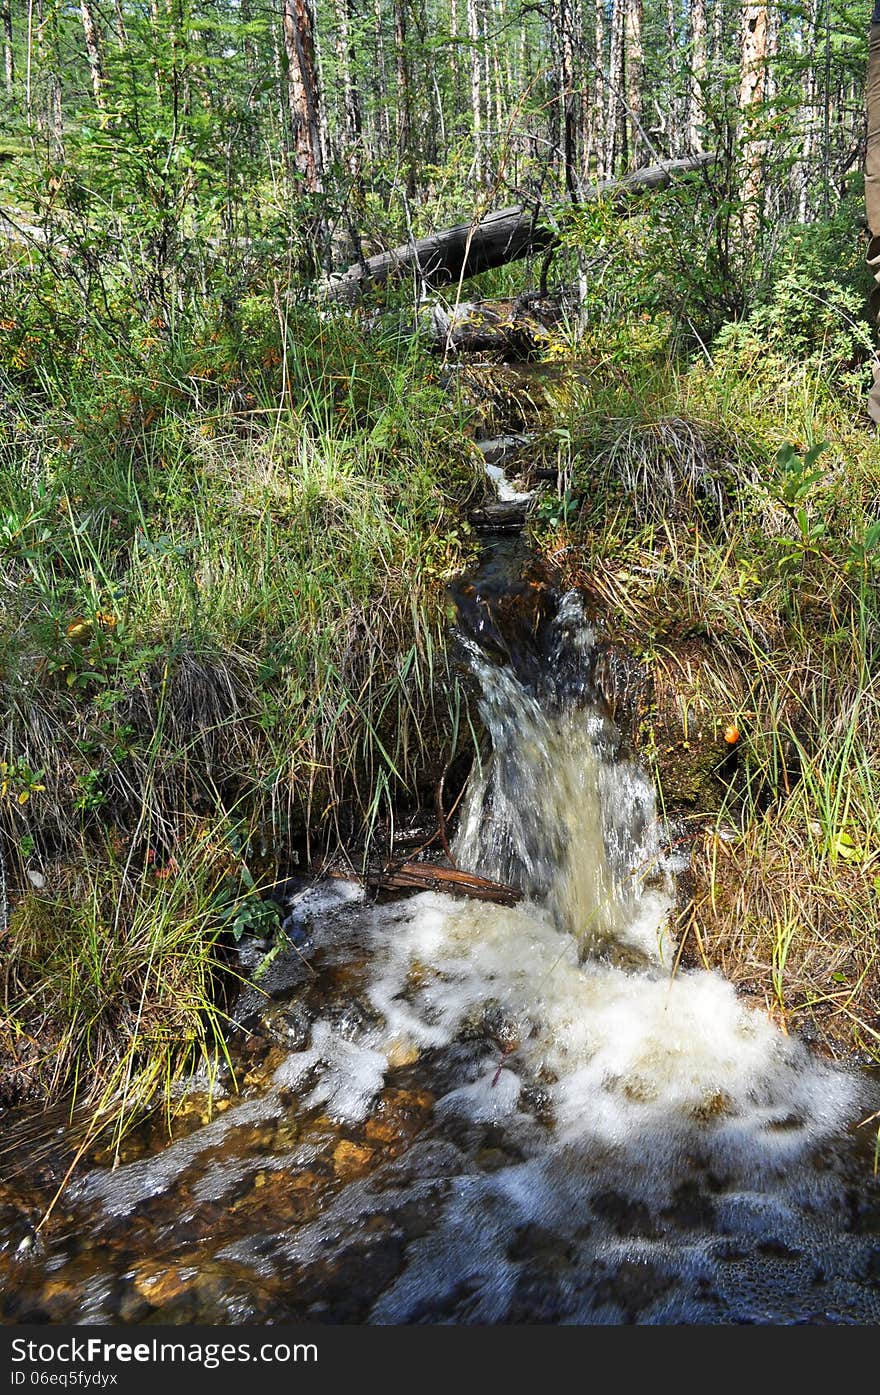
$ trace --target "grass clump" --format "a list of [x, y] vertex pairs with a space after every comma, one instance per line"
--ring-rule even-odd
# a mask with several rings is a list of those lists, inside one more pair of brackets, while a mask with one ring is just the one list
[[[458, 746], [460, 695], [444, 651], [443, 579], [461, 566], [472, 540], [460, 517], [479, 480], [463, 419], [437, 385], [432, 364], [411, 341], [254, 295], [233, 322], [201, 318], [134, 326], [112, 342], [72, 305], [44, 355], [29, 285], [0, 372], [7, 407], [0, 430], [0, 704], [0, 841], [8, 895], [4, 910], [6, 1095], [24, 1087], [43, 1099], [73, 1087], [80, 1098], [143, 1101], [200, 1054], [214, 1061], [222, 1028], [221, 966], [232, 937], [279, 878], [350, 843], [364, 847], [432, 786]], [[225, 829], [233, 866], [219, 869], [205, 829]]]

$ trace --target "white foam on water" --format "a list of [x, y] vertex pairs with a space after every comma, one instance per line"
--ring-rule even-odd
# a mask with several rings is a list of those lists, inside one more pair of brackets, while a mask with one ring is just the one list
[[290, 1090], [300, 1089], [311, 1076], [315, 1077], [312, 1087], [303, 1091], [304, 1104], [309, 1108], [324, 1106], [331, 1117], [349, 1121], [358, 1121], [365, 1117], [375, 1096], [382, 1087], [388, 1066], [387, 1054], [370, 1046], [368, 1038], [359, 1042], [352, 1042], [335, 1030], [330, 1023], [320, 1020], [313, 1027], [310, 1046], [304, 1051], [292, 1053], [274, 1073], [274, 1084]]
[[[760, 1012], [747, 1008], [720, 974], [700, 970], [672, 975], [658, 963], [637, 972], [599, 961], [582, 962], [576, 937], [560, 933], [548, 911], [529, 902], [510, 908], [425, 892], [391, 906], [364, 908], [371, 965], [364, 995], [382, 1019], [349, 1040], [324, 1021], [316, 1022], [308, 1049], [293, 1054], [275, 1071], [275, 1085], [301, 1092], [305, 1106], [321, 1105], [336, 1119], [356, 1122], [366, 1117], [402, 1043], [421, 1049], [449, 1047], [461, 1037], [483, 1033], [484, 1048], [468, 1076], [438, 1101], [437, 1115], [454, 1114], [478, 1122], [507, 1120], [514, 1134], [534, 1135], [529, 1107], [520, 1103], [524, 1092], [540, 1089], [551, 1128], [538, 1147], [612, 1158], [612, 1172], [626, 1168], [630, 1187], [656, 1192], [658, 1172], [675, 1169], [677, 1158], [698, 1154], [707, 1167], [752, 1179], [769, 1169], [780, 1169], [836, 1132], [859, 1105], [858, 1076], [813, 1057], [797, 1039], [785, 1036]], [[661, 900], [648, 894], [643, 909], [643, 944], [662, 934], [655, 917], [666, 910]]]
[[520, 491], [511, 483], [505, 471], [501, 465], [486, 462], [485, 472], [495, 484], [499, 501], [506, 502], [522, 502], [527, 501], [534, 497], [535, 491]]

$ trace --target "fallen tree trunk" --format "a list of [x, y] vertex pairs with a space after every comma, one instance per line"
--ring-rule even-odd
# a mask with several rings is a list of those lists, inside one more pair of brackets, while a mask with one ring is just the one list
[[501, 532], [522, 530], [525, 524], [529, 504], [528, 500], [500, 500], [489, 502], [478, 508], [471, 510], [468, 515], [468, 522], [477, 530], [497, 531]]
[[[492, 212], [476, 222], [463, 223], [374, 256], [328, 278], [322, 288], [327, 299], [353, 305], [369, 288], [414, 276], [430, 288], [469, 278], [490, 269], [551, 248], [559, 238], [555, 230], [539, 222], [535, 215], [518, 206]], [[716, 158], [705, 153], [646, 167], [617, 180], [602, 182], [582, 197], [589, 202], [610, 196], [619, 212], [625, 212], [631, 196], [667, 186], [676, 179], [706, 166]]]
[[522, 891], [454, 868], [434, 864], [410, 862], [367, 875], [366, 884], [376, 889], [412, 889], [435, 890], [461, 894], [471, 898], [511, 906], [522, 900]]

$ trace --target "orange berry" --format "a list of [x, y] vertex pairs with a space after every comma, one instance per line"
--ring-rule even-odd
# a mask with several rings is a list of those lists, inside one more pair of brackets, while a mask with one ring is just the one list
[[738, 727], [734, 724], [728, 724], [724, 729], [723, 736], [725, 742], [729, 745], [735, 745], [740, 739], [740, 732]]

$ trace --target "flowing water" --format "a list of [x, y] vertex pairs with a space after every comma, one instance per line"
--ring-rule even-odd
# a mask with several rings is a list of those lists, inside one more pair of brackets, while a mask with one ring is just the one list
[[515, 654], [479, 605], [461, 631], [489, 741], [469, 783], [453, 851], [462, 866], [524, 890], [514, 908], [427, 892], [371, 905], [353, 883], [304, 888], [291, 904], [288, 926], [299, 945], [238, 1001], [233, 1044], [239, 1082], [211, 1110], [196, 1081], [171, 1143], [157, 1130], [129, 1141], [119, 1166], [97, 1153], [76, 1173], [48, 1223], [35, 1235], [33, 1225], [63, 1166], [45, 1145], [37, 1157], [22, 1127], [18, 1170], [0, 1190], [5, 1322], [255, 1322], [655, 1324], [873, 1324], [880, 1321], [880, 1191], [873, 1173], [877, 1087], [868, 1074], [822, 1061], [741, 1002], [719, 974], [676, 968], [672, 921], [677, 871], [644, 773], [630, 761], [592, 686], [593, 638], [574, 594], [556, 603]]

